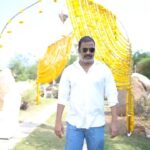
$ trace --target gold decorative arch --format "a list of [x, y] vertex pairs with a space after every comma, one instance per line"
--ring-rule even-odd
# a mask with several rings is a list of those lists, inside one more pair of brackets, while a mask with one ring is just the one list
[[[101, 5], [94, 3], [93, 0], [66, 0], [69, 12], [69, 17], [71, 20], [74, 31], [75, 36], [78, 40], [85, 35], [89, 35], [93, 37], [96, 43], [96, 59], [97, 59], [107, 64], [111, 69], [113, 73], [117, 86], [118, 90], [126, 90], [127, 92], [126, 104], [127, 128], [129, 134], [133, 132], [134, 126], [133, 98], [132, 92], [131, 75], [132, 70], [131, 53], [131, 46], [129, 40], [120, 30], [117, 23], [117, 19], [115, 15], [110, 11]], [[38, 74], [37, 83], [46, 83], [56, 79], [66, 65], [72, 42], [73, 34], [71, 37], [67, 36], [53, 44], [48, 47], [47, 51], [42, 60], [40, 60], [38, 67]], [[39, 100], [37, 97], [37, 101], [39, 104]]]
[[127, 92], [126, 107], [127, 125], [128, 133], [132, 132], [134, 127], [134, 122], [133, 103], [133, 99], [131, 83], [132, 62], [131, 61], [131, 46], [128, 38], [125, 36], [123, 34], [120, 30], [117, 24], [116, 16], [110, 11], [102, 6], [93, 2], [93, 0], [67, 0], [67, 3], [71, 21], [74, 29], [75, 35], [78, 40], [83, 36], [85, 35], [89, 35], [93, 37], [96, 43], [96, 59], [100, 60], [107, 64], [111, 69], [113, 73], [117, 86], [118, 90], [126, 90]]
[[46, 52], [44, 56], [41, 60], [40, 59], [38, 64], [37, 81], [37, 89], [38, 93], [37, 98], [37, 104], [41, 103], [40, 102], [40, 84], [43, 83], [49, 83], [56, 79], [61, 73], [64, 68], [68, 62], [68, 59], [70, 55], [70, 52], [72, 44], [73, 35], [69, 35], [71, 36], [65, 36], [63, 37], [59, 40], [49, 46], [48, 47]]

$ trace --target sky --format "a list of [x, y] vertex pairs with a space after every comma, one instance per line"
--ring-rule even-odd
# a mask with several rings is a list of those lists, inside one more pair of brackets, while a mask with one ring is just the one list
[[[62, 37], [62, 35], [67, 35], [73, 30], [69, 19], [63, 24], [58, 16], [61, 11], [68, 13], [66, 5], [64, 0], [60, 0], [56, 3], [52, 0], [42, 0], [42, 1], [33, 6], [17, 16], [8, 24], [0, 38], [0, 46], [3, 46], [0, 49], [0, 67], [5, 66], [8, 62], [15, 54], [20, 53], [24, 54], [28, 53], [38, 58], [42, 57], [46, 50], [48, 46]], [[99, 3], [113, 12], [117, 17], [126, 32], [131, 44], [133, 52], [140, 50], [150, 51], [150, 45], [149, 41], [150, 37], [150, 0], [95, 0], [95, 2]], [[0, 33], [4, 27], [10, 18], [11, 18], [23, 9], [38, 1], [36, 0], [0, 0]], [[22, 21], [25, 23], [21, 24], [18, 22]], [[40, 10], [43, 13], [39, 13]]]

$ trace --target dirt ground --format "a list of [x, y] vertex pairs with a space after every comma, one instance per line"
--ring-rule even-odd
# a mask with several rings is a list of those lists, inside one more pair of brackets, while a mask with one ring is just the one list
[[[150, 121], [148, 118], [147, 120], [140, 116], [134, 116], [134, 130], [133, 134], [140, 135], [146, 137], [146, 130], [147, 128], [150, 132]], [[118, 117], [118, 133], [119, 135], [123, 135], [127, 134], [126, 121], [126, 117], [124, 116], [120, 116], [122, 117]], [[111, 116], [110, 111], [108, 108], [105, 110], [106, 118], [105, 116], [106, 120], [106, 130], [109, 131], [109, 127], [111, 120]]]

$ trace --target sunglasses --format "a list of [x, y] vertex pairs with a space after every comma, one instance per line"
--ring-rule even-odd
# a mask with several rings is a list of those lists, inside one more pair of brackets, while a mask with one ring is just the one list
[[82, 48], [82, 52], [85, 53], [88, 51], [91, 53], [94, 53], [95, 52], [95, 48]]

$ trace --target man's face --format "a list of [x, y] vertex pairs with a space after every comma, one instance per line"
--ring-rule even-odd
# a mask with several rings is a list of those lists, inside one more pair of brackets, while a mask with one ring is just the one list
[[93, 41], [88, 41], [90, 42], [82, 42], [79, 50], [79, 55], [80, 61], [82, 61], [84, 63], [93, 63], [94, 59], [95, 47], [95, 45]]

